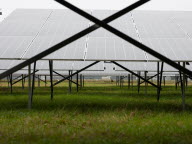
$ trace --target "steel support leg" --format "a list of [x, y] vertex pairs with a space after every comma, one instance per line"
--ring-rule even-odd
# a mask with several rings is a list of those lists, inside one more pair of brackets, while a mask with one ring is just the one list
[[47, 78], [45, 74], [45, 88], [47, 83]]
[[85, 77], [83, 75], [83, 88], [85, 85]]
[[7, 76], [8, 88], [10, 87], [10, 76]]
[[[70, 77], [70, 81], [71, 91], [72, 93], [72, 85], [73, 77], [74, 76]], [[71, 69], [71, 74], [72, 76], [73, 72]]]
[[134, 80], [133, 82], [133, 74], [131, 74], [131, 78], [132, 88], [133, 91]]
[[38, 74], [38, 87], [40, 87], [40, 76]]
[[128, 88], [130, 88], [130, 74], [128, 74]]
[[120, 76], [120, 88], [122, 88], [122, 76]]
[[28, 108], [31, 109], [32, 107], [32, 99], [31, 95], [32, 97], [31, 92], [31, 65], [29, 65], [28, 68], [28, 76], [29, 74], [28, 79]]
[[31, 105], [33, 101], [34, 88], [35, 86], [35, 76], [36, 66], [36, 62], [34, 62], [34, 63], [33, 76], [32, 74], [33, 77], [32, 82], [31, 95]]
[[186, 82], [186, 86], [185, 86], [187, 90], [188, 88], [188, 78], [187, 75], [185, 80]]
[[13, 92], [13, 75], [11, 73], [10, 78], [10, 85], [11, 95]]
[[166, 76], [162, 77], [164, 78], [164, 86], [165, 88], [166, 83], [165, 79], [166, 81]]
[[77, 72], [76, 77], [76, 84], [77, 82], [76, 87], [78, 93], [79, 90], [79, 74]]
[[[145, 80], [145, 94], [147, 97], [147, 82]], [[147, 73], [149, 72], [145, 71], [144, 74], [146, 80], [147, 78]]]
[[[71, 93], [71, 77], [70, 77], [68, 82], [69, 84], [68, 92]], [[69, 70], [69, 77], [72, 73], [71, 70]]]
[[178, 76], [175, 75], [175, 87], [177, 91], [178, 83]]
[[80, 76], [80, 82], [81, 90], [83, 85], [82, 77], [82, 73]]
[[163, 72], [164, 62], [162, 62], [161, 66], [161, 70], [160, 74], [159, 83], [158, 82], [159, 86], [158, 91], [157, 101], [159, 101], [160, 97], [161, 89], [162, 82]]
[[[139, 76], [138, 79], [138, 94], [140, 91], [140, 78]], [[141, 73], [140, 70], [139, 72], [138, 70], [138, 74], [140, 77]]]
[[22, 73], [22, 89], [24, 89], [24, 75]]
[[117, 75], [116, 77], [116, 87], [117, 85]]
[[[185, 96], [186, 82], [186, 76], [184, 72], [183, 74], [183, 88], [182, 92], [183, 90], [182, 95], [182, 102], [183, 110], [185, 110]], [[185, 68], [186, 67], [186, 63], [184, 61], [183, 63], [183, 67]]]
[[51, 92], [51, 100], [53, 100], [53, 61], [51, 60], [49, 60], [49, 64], [50, 76], [50, 80], [51, 86], [50, 84]]

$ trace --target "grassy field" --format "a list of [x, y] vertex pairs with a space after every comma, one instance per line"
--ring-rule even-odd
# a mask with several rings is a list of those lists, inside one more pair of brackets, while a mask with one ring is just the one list
[[[180, 89], [176, 90], [174, 86], [164, 86], [159, 104], [156, 100], [156, 89], [148, 86], [148, 92], [146, 96], [144, 87], [142, 87], [139, 95], [137, 92], [137, 87], [135, 87], [128, 89], [127, 86], [120, 88], [115, 86], [115, 83], [105, 82], [101, 82], [86, 82], [86, 85], [77, 94], [75, 86], [71, 94], [68, 93], [67, 83], [64, 83], [59, 86], [54, 88], [54, 101], [50, 100], [50, 88], [42, 86], [41, 88], [36, 87], [34, 93], [33, 110], [27, 110], [27, 104], [28, 98], [27, 93], [27, 88], [23, 89], [17, 85], [13, 88], [13, 94], [10, 94], [10, 91], [5, 84], [1, 84], [0, 91], [0, 144], [24, 144], [28, 143], [41, 144], [64, 143], [85, 144], [89, 143], [93, 144], [97, 143], [102, 144], [115, 143], [113, 144], [134, 143], [163, 143], [180, 143], [185, 144], [192, 143], [192, 87], [188, 87], [186, 94], [186, 98], [187, 108], [185, 112], [182, 111], [181, 102], [181, 93]], [[62, 85], [66, 87], [61, 87]]]

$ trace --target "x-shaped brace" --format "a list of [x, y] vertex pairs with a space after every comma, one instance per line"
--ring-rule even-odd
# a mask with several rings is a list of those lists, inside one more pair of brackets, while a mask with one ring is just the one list
[[80, 15], [86, 18], [100, 26], [114, 34], [128, 42], [152, 55], [157, 58], [173, 67], [179, 70], [188, 75], [192, 76], [192, 72], [189, 70], [181, 66], [170, 59], [161, 54], [157, 52], [145, 45], [141, 43], [127, 35], [118, 30], [113, 27], [109, 25], [104, 21], [102, 21], [89, 14], [75, 6], [66, 1], [62, 0], [54, 0], [61, 4], [75, 12]]
[[[90, 27], [85, 29], [74, 35], [69, 38], [68, 38], [57, 44], [38, 54], [23, 62], [4, 72], [0, 74], [0, 79], [4, 78], [17, 71], [33, 63], [38, 60], [39, 60], [48, 55], [56, 51], [73, 42], [84, 36], [85, 36], [90, 33], [101, 27], [96, 24], [95, 24]], [[151, 0], [141, 0], [131, 5], [116, 13], [110, 16], [103, 20], [103, 22], [107, 23], [111, 22], [116, 19], [131, 11], [140, 6]]]
[[189, 70], [177, 64], [168, 58], [162, 55], [150, 48], [137, 41], [123, 33], [116, 29], [106, 24], [120, 17], [138, 7], [151, 0], [141, 0], [126, 8], [107, 18], [102, 21], [94, 17], [78, 8], [65, 1], [57, 0], [56, 1], [65, 6], [69, 8], [75, 12], [90, 20], [96, 24], [84, 30], [65, 40], [40, 53], [25, 61], [6, 71], [1, 74], [0, 75], [0, 79], [1, 79], [27, 66], [36, 61], [41, 59], [46, 56], [58, 50], [67, 45], [97, 29], [101, 26], [102, 27], [120, 37], [130, 43], [143, 50], [157, 58], [168, 64], [182, 72], [192, 77], [192, 72]]

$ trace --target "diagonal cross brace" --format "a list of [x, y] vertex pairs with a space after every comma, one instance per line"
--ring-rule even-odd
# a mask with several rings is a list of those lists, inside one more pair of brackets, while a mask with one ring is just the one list
[[47, 82], [36, 76], [34, 77], [45, 83], [47, 83]]
[[[28, 77], [34, 74], [32, 73], [29, 75], [27, 75], [16, 81], [11, 85], [13, 85]], [[35, 70], [35, 73], [39, 71], [40, 70]]]
[[89, 20], [97, 24], [107, 30], [123, 39], [128, 42], [141, 49], [164, 62], [168, 64], [176, 69], [181, 71], [190, 76], [192, 76], [192, 72], [184, 67], [181, 66], [170, 59], [161, 54], [157, 52], [145, 45], [141, 43], [127, 35], [116, 29], [102, 21], [89, 14], [75, 6], [71, 4], [66, 1], [62, 0], [54, 0], [61, 4], [75, 12]]
[[85, 67], [78, 71], [77, 71], [74, 73], [68, 76], [63, 79], [62, 79], [54, 84], [53, 86], [54, 86], [64, 81], [77, 74], [81, 72], [94, 65], [100, 62], [101, 61], [97, 61]]
[[[156, 74], [153, 76], [152, 76], [146, 80], [150, 80], [160, 74], [162, 73], [158, 73]], [[142, 81], [142, 82], [139, 83], [142, 84], [146, 81]]]
[[[4, 78], [17, 71], [33, 63], [38, 60], [39, 60], [48, 55], [58, 50], [71, 43], [88, 34], [94, 31], [100, 27], [96, 24], [95, 24], [90, 27], [86, 29], [85, 29], [78, 33], [63, 41], [59, 43], [54, 46], [53, 46], [42, 52], [23, 62], [2, 73], [0, 75], [0, 79]], [[131, 11], [140, 6], [146, 3], [151, 0], [140, 0], [133, 4], [114, 14], [103, 20], [103, 22], [107, 23], [111, 22], [116, 19]]]
[[12, 80], [14, 81], [23, 76], [21, 75], [19, 76]]
[[[53, 70], [54, 73], [60, 76], [65, 79], [66, 77], [59, 73]], [[67, 80], [68, 80], [77, 85], [80, 86], [80, 85], [73, 81], [68, 78]]]
[[125, 67], [114, 61], [111, 62], [118, 66], [132, 74], [141, 79], [155, 87], [159, 89], [161, 87], [159, 87], [153, 83], [144, 78], [137, 74]]

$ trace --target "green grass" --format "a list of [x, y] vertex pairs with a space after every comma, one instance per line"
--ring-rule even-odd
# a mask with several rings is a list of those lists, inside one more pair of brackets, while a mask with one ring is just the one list
[[139, 95], [137, 92], [137, 87], [128, 89], [127, 87], [120, 88], [111, 83], [97, 82], [98, 83], [89, 82], [86, 86], [77, 93], [74, 86], [72, 94], [68, 94], [67, 83], [63, 84], [66, 87], [54, 87], [54, 100], [50, 101], [50, 91], [49, 87], [36, 88], [34, 93], [33, 110], [27, 110], [27, 103], [28, 99], [27, 94], [27, 87], [23, 90], [19, 87], [14, 87], [13, 94], [10, 94], [9, 89], [4, 86], [1, 86], [0, 95], [0, 144], [4, 144], [33, 143], [37, 144], [68, 143], [66, 144], [75, 143], [85, 144], [90, 143], [96, 143], [105, 144], [112, 143], [116, 144], [129, 143], [192, 143], [192, 100], [191, 96], [192, 92], [192, 88], [190, 86], [186, 92], [186, 99], [187, 107], [185, 112], [182, 111], [181, 102], [181, 93], [179, 89], [176, 91], [174, 86], [167, 86], [163, 89], [159, 104], [156, 100], [156, 89], [148, 86], [148, 92], [146, 96], [144, 87], [142, 87]]

